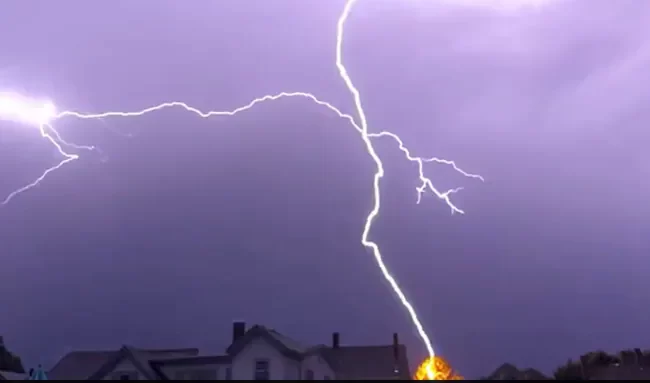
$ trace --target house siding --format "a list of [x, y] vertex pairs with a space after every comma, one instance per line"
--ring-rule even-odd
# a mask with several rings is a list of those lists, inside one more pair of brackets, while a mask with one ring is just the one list
[[306, 379], [306, 375], [308, 370], [314, 371], [314, 380], [323, 380], [327, 376], [333, 380], [336, 378], [334, 373], [325, 360], [321, 357], [317, 355], [312, 355], [305, 358], [302, 363], [302, 376], [298, 379], [302, 380]]
[[250, 380], [254, 378], [255, 360], [269, 360], [270, 380], [281, 380], [285, 379], [285, 374], [291, 374], [291, 366], [286, 363], [286, 358], [279, 351], [266, 341], [262, 339], [254, 339], [248, 344], [236, 355], [232, 361], [232, 380]]

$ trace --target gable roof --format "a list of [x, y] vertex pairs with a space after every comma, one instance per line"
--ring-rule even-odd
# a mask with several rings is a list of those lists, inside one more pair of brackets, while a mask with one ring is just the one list
[[266, 341], [278, 351], [285, 356], [294, 359], [298, 360], [302, 359], [304, 353], [310, 349], [305, 347], [304, 347], [297, 342], [287, 337], [272, 329], [270, 329], [260, 325], [255, 325], [248, 330], [238, 339], [229, 346], [226, 351], [231, 357], [235, 356], [254, 340], [262, 338]]
[[341, 346], [337, 348], [326, 347], [321, 349], [321, 353], [331, 366], [337, 375], [337, 379], [404, 379], [411, 380], [406, 351], [405, 345], [398, 345], [397, 362], [395, 358], [394, 346], [389, 345], [383, 346]]
[[109, 361], [119, 354], [119, 351], [75, 351], [67, 354], [61, 358], [54, 367], [50, 370], [48, 374], [51, 380], [86, 380], [96, 372]]
[[95, 380], [103, 378], [106, 374], [110, 373], [122, 360], [130, 360], [139, 372], [143, 374], [146, 378], [151, 380], [161, 378], [159, 372], [154, 369], [151, 365], [151, 361], [156, 360], [163, 360], [169, 358], [189, 357], [198, 355], [198, 349], [171, 349], [155, 350], [139, 349], [128, 346], [123, 346], [119, 351], [88, 351], [72, 352], [66, 355], [52, 368], [48, 374], [52, 380]]
[[22, 363], [21, 358], [10, 351], [7, 347], [4, 342], [4, 338], [0, 335], [0, 371], [7, 373], [11, 372], [18, 373], [26, 373]]
[[196, 349], [176, 349], [154, 350], [139, 349], [128, 346], [123, 346], [119, 354], [109, 361], [90, 377], [91, 380], [101, 379], [107, 374], [113, 371], [118, 364], [123, 360], [129, 360], [136, 368], [145, 377], [149, 380], [153, 380], [161, 378], [160, 374], [152, 368], [150, 361], [168, 358], [177, 358], [181, 356], [197, 356], [199, 351]]

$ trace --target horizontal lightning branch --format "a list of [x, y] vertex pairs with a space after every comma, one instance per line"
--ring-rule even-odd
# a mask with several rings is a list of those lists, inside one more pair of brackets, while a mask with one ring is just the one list
[[[301, 92], [283, 92], [272, 95], [267, 95], [253, 100], [247, 104], [228, 111], [202, 111], [183, 102], [167, 102], [136, 111], [127, 112], [121, 111], [112, 111], [100, 113], [84, 113], [73, 111], [66, 111], [55, 114], [50, 121], [39, 126], [40, 135], [54, 145], [57, 150], [63, 157], [61, 161], [47, 170], [33, 182], [18, 189], [7, 196], [0, 204], [5, 205], [18, 195], [40, 184], [47, 175], [72, 161], [79, 159], [79, 155], [67, 152], [64, 147], [72, 148], [78, 150], [95, 150], [94, 146], [76, 144], [64, 140], [59, 132], [54, 128], [52, 123], [56, 120], [68, 117], [89, 120], [95, 120], [113, 117], [131, 118], [170, 108], [180, 108], [203, 118], [222, 116], [233, 116], [251, 109], [257, 105], [265, 102], [279, 100], [283, 98], [303, 98], [311, 101], [318, 105], [326, 108], [339, 117], [347, 120], [358, 133], [362, 135], [362, 130], [351, 115], [345, 113], [330, 103], [319, 99], [311, 93]], [[424, 174], [423, 164], [427, 162], [433, 162], [452, 166], [458, 172], [464, 176], [483, 180], [481, 176], [466, 172], [457, 166], [454, 161], [436, 158], [423, 158], [413, 156], [397, 134], [386, 131], [367, 134], [371, 138], [387, 137], [394, 140], [409, 161], [417, 163], [420, 178], [422, 185], [417, 188], [419, 204], [421, 194], [429, 190], [448, 204], [453, 212], [462, 213], [464, 212], [453, 204], [449, 196], [463, 188], [451, 189], [441, 193]]]

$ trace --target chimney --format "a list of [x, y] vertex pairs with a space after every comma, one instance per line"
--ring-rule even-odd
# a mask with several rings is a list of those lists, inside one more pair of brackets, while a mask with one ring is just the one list
[[246, 323], [244, 322], [234, 322], [233, 325], [232, 342], [234, 343], [239, 339], [244, 336], [244, 335], [246, 331]]
[[397, 375], [398, 374], [400, 373], [399, 368], [399, 343], [398, 334], [394, 332], [393, 337], [393, 345], [394, 367], [394, 371]]
[[340, 347], [340, 335], [338, 332], [334, 332], [332, 335], [332, 348], [337, 349]]

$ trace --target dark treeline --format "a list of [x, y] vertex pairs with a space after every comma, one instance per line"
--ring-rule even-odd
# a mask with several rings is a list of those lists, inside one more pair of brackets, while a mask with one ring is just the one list
[[499, 367], [491, 374], [480, 379], [483, 380], [646, 380], [650, 380], [650, 350], [642, 351], [638, 349], [626, 350], [613, 354], [602, 351], [595, 351], [584, 354], [576, 360], [569, 360], [554, 371], [552, 377], [547, 377], [535, 369], [519, 369], [511, 364], [507, 363]]
[[566, 363], [555, 370], [554, 375], [555, 380], [594, 380], [607, 378], [630, 379], [650, 379], [650, 350], [642, 351], [639, 349], [621, 351], [615, 354], [610, 354], [603, 351], [598, 351], [590, 352], [581, 356], [578, 360], [570, 360]]

